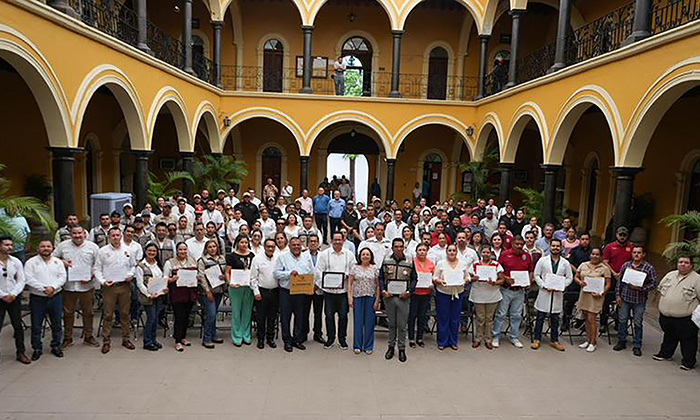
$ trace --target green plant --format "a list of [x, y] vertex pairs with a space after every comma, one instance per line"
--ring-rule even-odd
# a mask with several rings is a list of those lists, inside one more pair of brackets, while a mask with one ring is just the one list
[[523, 198], [522, 201], [522, 206], [525, 210], [526, 217], [529, 218], [534, 216], [541, 220], [542, 214], [542, 210], [544, 202], [544, 197], [543, 193], [534, 189], [530, 188], [524, 188], [515, 186], [514, 190], [521, 194]]
[[494, 196], [498, 191], [499, 186], [489, 183], [488, 180], [491, 174], [491, 168], [498, 159], [498, 154], [497, 150], [492, 150], [486, 154], [481, 162], [466, 162], [468, 163], [458, 162], [457, 164], [460, 171], [470, 173], [472, 174], [472, 198], [475, 200], [479, 198], [486, 198]]
[[173, 185], [179, 181], [186, 180], [194, 183], [194, 180], [188, 172], [180, 171], [173, 171], [164, 173], [164, 179], [159, 181], [155, 173], [151, 172], [148, 173], [147, 184], [147, 200], [155, 207], [157, 204], [157, 199], [160, 197], [164, 197], [172, 196], [178, 189]]
[[248, 174], [245, 161], [237, 161], [231, 156], [226, 156], [216, 157], [208, 155], [193, 163], [192, 174], [196, 189], [200, 191], [204, 189], [214, 192], [220, 189], [227, 190], [234, 185], [242, 184], [243, 178]]
[[687, 240], [669, 243], [664, 251], [663, 255], [669, 262], [675, 266], [679, 257], [685, 255], [690, 256], [694, 264], [696, 271], [700, 272], [700, 212], [696, 211], [690, 211], [683, 214], [670, 215], [660, 220], [659, 223], [663, 223], [670, 227], [677, 227], [686, 231], [686, 233], [691, 233], [694, 239]]
[[47, 203], [49, 199], [52, 192], [52, 187], [48, 180], [45, 176], [41, 175], [34, 174], [26, 177], [24, 184], [24, 191], [27, 196], [34, 197], [43, 203]]
[[345, 89], [344, 96], [359, 97], [363, 95], [363, 79], [362, 72], [356, 69], [352, 69], [345, 72], [344, 81]]
[[[40, 223], [44, 228], [50, 232], [56, 231], [56, 224], [48, 206], [35, 197], [23, 196], [16, 196], [8, 195], [11, 184], [7, 178], [0, 176], [0, 235], [8, 235], [12, 237], [16, 240], [21, 240], [21, 236], [11, 223], [10, 218], [20, 215], [31, 221]], [[7, 167], [0, 163], [0, 173]]]

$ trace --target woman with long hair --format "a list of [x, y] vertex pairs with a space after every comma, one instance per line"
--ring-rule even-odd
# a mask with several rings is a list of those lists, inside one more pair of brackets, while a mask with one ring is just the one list
[[197, 262], [188, 255], [188, 250], [187, 245], [183, 242], [176, 244], [176, 252], [175, 256], [166, 262], [163, 269], [164, 275], [168, 280], [170, 302], [173, 312], [174, 318], [173, 337], [175, 340], [175, 349], [180, 352], [184, 351], [184, 347], [192, 345], [186, 338], [187, 329], [189, 322], [189, 317], [193, 306], [197, 299], [197, 287], [178, 286], [179, 274], [184, 270], [197, 270]]
[[[458, 350], [458, 339], [460, 319], [464, 298], [465, 285], [468, 281], [467, 264], [457, 258], [457, 248], [455, 244], [447, 245], [446, 258], [436, 263], [433, 279], [436, 288], [437, 336], [438, 349], [442, 350], [449, 346], [454, 350]], [[448, 284], [447, 279], [460, 278], [459, 284]]]
[[[224, 340], [217, 337], [216, 318], [220, 303], [226, 290], [226, 279], [225, 274], [226, 261], [219, 246], [219, 241], [211, 239], [206, 242], [203, 255], [198, 261], [199, 287], [200, 285], [201, 295], [200, 299], [205, 311], [205, 316], [202, 337], [202, 344], [205, 348], [210, 349], [214, 348], [214, 344], [222, 344]], [[218, 270], [213, 268], [218, 266]]]
[[287, 225], [284, 229], [284, 233], [286, 234], [288, 242], [291, 238], [299, 236], [300, 228], [297, 223], [297, 216], [293, 214], [289, 214], [287, 218]]
[[[577, 305], [578, 309], [584, 313], [586, 324], [586, 341], [578, 346], [585, 350], [590, 353], [595, 351], [597, 346], [598, 329], [596, 319], [603, 307], [605, 294], [610, 290], [612, 283], [612, 273], [610, 269], [602, 260], [602, 254], [601, 249], [597, 247], [592, 247], [590, 255], [590, 260], [581, 264], [575, 274], [574, 281], [581, 287], [581, 291]], [[604, 279], [604, 288], [603, 293], [585, 292], [582, 290], [590, 279], [600, 279]], [[620, 329], [627, 327], [620, 325]]]
[[[417, 345], [420, 347], [424, 347], [423, 335], [426, 327], [428, 318], [427, 313], [430, 308], [430, 299], [433, 293], [434, 288], [431, 281], [429, 287], [416, 287], [411, 296], [408, 319], [408, 330], [409, 346], [413, 348]], [[432, 279], [435, 268], [435, 263], [427, 258], [428, 246], [423, 243], [416, 245], [413, 263], [420, 281], [420, 276], [428, 276]]]
[[167, 285], [162, 291], [153, 291], [149, 292], [148, 287], [150, 282], [154, 279], [163, 278], [163, 273], [157, 261], [158, 248], [156, 244], [151, 242], [144, 249], [144, 258], [137, 264], [136, 273], [136, 283], [139, 293], [138, 298], [146, 313], [146, 321], [143, 338], [144, 342], [143, 349], [151, 351], [156, 351], [162, 348], [162, 345], [156, 340], [157, 318], [164, 301], [162, 296], [168, 293]]
[[370, 355], [373, 351], [374, 340], [375, 311], [379, 309], [379, 269], [375, 263], [372, 251], [368, 248], [363, 248], [357, 258], [357, 264], [353, 266], [349, 274], [347, 289], [349, 307], [353, 308], [353, 346], [355, 354], [365, 353]]
[[[252, 341], [251, 334], [251, 322], [253, 303], [253, 295], [250, 285], [250, 268], [254, 255], [249, 249], [249, 241], [247, 237], [240, 235], [236, 238], [231, 253], [226, 256], [226, 277], [229, 284], [229, 295], [231, 303], [232, 319], [232, 340], [234, 345], [239, 347], [243, 344], [250, 345]], [[246, 280], [246, 271], [247, 273], [247, 283]], [[235, 271], [235, 275], [231, 275]]]

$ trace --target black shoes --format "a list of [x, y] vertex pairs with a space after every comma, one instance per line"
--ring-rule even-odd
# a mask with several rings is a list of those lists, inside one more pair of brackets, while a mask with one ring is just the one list
[[346, 341], [344, 340], [339, 340], [339, 345], [342, 351], [343, 350], [348, 350], [349, 347]]
[[38, 350], [34, 350], [32, 354], [31, 359], [33, 361], [37, 361], [42, 356], [42, 352]]
[[406, 362], [407, 359], [405, 351], [400, 349], [399, 352], [398, 358], [401, 363]]
[[304, 344], [300, 343], [293, 343], [292, 346], [300, 350], [306, 350], [306, 348]]
[[385, 359], [388, 360], [392, 359], [394, 357], [395, 351], [394, 347], [389, 347], [386, 353], [385, 354]]
[[160, 349], [154, 344], [150, 344], [148, 345], [144, 345], [143, 348], [144, 350], [151, 351], [157, 351]]
[[424, 341], [420, 340], [417, 340], [416, 343], [419, 347], [423, 348], [425, 345]]
[[293, 350], [293, 346], [289, 344], [285, 344], [284, 346], [284, 350], [287, 352], [291, 353]]
[[652, 356], [653, 360], [660, 361], [669, 361], [673, 359], [670, 357], [663, 356], [662, 354], [658, 353]]
[[215, 345], [213, 343], [209, 342], [207, 343], [202, 343], [202, 346], [206, 348], [207, 349], [214, 349], [215, 347]]
[[221, 338], [216, 338], [212, 339], [212, 342], [216, 344], [223, 344], [224, 342], [225, 341]]
[[642, 356], [642, 352], [640, 348], [633, 348], [633, 355], [635, 356], [640, 357]]
[[262, 350], [263, 348], [264, 350], [265, 345], [263, 340], [258, 340], [257, 344], [257, 348]]
[[416, 342], [412, 340], [410, 341], [409, 342], [409, 347], [414, 348], [416, 347]]
[[333, 341], [329, 340], [327, 341], [326, 341], [324, 345], [324, 349], [331, 349], [333, 347], [334, 343]]
[[622, 342], [618, 342], [613, 348], [614, 351], [620, 351], [626, 349], [626, 343]]
[[321, 344], [325, 344], [325, 341], [323, 337], [319, 335], [314, 335], [313, 340], [313, 341], [317, 342]]
[[64, 355], [63, 351], [60, 348], [56, 347], [51, 349], [51, 354], [58, 358], [62, 358]]
[[268, 340], [267, 343], [267, 344], [270, 348], [274, 348], [273, 349], [277, 347], [276, 343], [272, 340]]

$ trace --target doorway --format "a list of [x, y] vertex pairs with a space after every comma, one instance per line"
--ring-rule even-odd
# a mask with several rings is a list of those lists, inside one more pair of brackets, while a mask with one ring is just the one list
[[267, 179], [271, 178], [273, 180], [273, 184], [279, 187], [281, 186], [282, 158], [282, 153], [275, 147], [267, 147], [262, 154], [262, 181], [261, 185], [265, 185], [267, 183]]
[[432, 99], [445, 100], [447, 96], [447, 84], [448, 64], [449, 60], [447, 51], [441, 47], [436, 47], [431, 50], [429, 58], [428, 75], [428, 82], [427, 99]]
[[440, 198], [441, 189], [442, 159], [437, 153], [431, 153], [426, 156], [423, 166], [423, 197], [428, 198], [428, 204], [439, 202]]
[[263, 92], [283, 92], [283, 70], [284, 48], [282, 42], [276, 39], [269, 39], [264, 45], [263, 70]]
[[[346, 88], [345, 91], [345, 96], [371, 96], [372, 66], [373, 51], [372, 46], [364, 37], [351, 37], [343, 43], [342, 53], [343, 61], [346, 66], [345, 81]], [[361, 86], [361, 89], [352, 90], [353, 85]]]

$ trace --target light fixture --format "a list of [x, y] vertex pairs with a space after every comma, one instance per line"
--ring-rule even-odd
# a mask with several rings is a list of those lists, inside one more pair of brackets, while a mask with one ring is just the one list
[[351, 5], [351, 10], [347, 17], [351, 23], [355, 21], [356, 17], [356, 15], [354, 14], [352, 6]]
[[178, 5], [176, 5], [178, 4], [174, 5], [173, 9], [175, 13], [179, 13], [180, 9]]
[[466, 133], [468, 137], [472, 137], [474, 134], [474, 128], [472, 126], [468, 126], [466, 130]]
[[229, 117], [225, 117], [223, 121], [225, 127], [229, 127], [231, 124], [231, 119]]
[[355, 127], [353, 127], [350, 132], [351, 133], [349, 133], [352, 138], [354, 138], [357, 134], [356, 130], [353, 128]]

